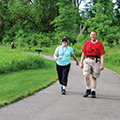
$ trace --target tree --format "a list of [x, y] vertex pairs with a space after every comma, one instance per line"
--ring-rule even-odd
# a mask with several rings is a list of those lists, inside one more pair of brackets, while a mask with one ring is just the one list
[[98, 32], [98, 37], [100, 40], [107, 41], [108, 45], [112, 46], [110, 45], [115, 41], [117, 42], [120, 37], [120, 35], [119, 37], [117, 33], [119, 29], [119, 27], [115, 25], [114, 26], [114, 21], [116, 20], [115, 16], [113, 12], [114, 5], [111, 1], [111, 0], [104, 1], [98, 0], [98, 1], [92, 8], [95, 12], [95, 17], [87, 20], [85, 23], [86, 27], [87, 26], [89, 34], [92, 30], [96, 30], [97, 34]]
[[53, 30], [52, 25], [51, 27], [50, 23], [57, 15], [58, 17], [58, 7], [57, 9], [56, 4], [57, 2], [53, 0], [45, 0], [47, 1], [41, 0], [37, 0], [33, 1], [29, 0], [15, 0], [17, 1], [10, 0], [9, 3], [9, 10], [11, 14], [10, 15], [10, 20], [12, 21], [13, 25], [17, 24], [16, 28], [14, 29], [18, 30], [21, 29], [21, 28], [27, 32], [30, 30], [30, 31], [33, 30], [40, 32], [48, 32]]
[[[58, 11], [58, 7], [56, 5], [57, 2], [53, 0], [45, 0], [47, 1], [41, 0], [33, 0], [35, 1], [27, 0], [10, 0], [9, 3], [10, 4], [5, 4], [9, 7], [4, 10], [4, 12], [7, 14], [3, 14], [4, 20], [4, 33], [3, 38], [4, 36], [3, 42], [5, 43], [9, 41], [10, 42], [12, 41], [17, 34], [17, 33], [19, 30], [23, 30], [24, 32], [22, 33], [27, 34], [31, 34], [31, 32], [35, 32], [39, 34], [41, 32], [43, 32], [48, 33], [53, 31], [54, 30], [52, 25], [50, 25], [50, 22], [59, 14]], [[9, 37], [9, 40], [8, 39]]]
[[115, 23], [118, 27], [119, 25], [120, 27], [120, 0], [116, 0], [115, 5], [118, 7], [115, 7], [115, 12], [114, 10], [115, 13], [115, 17], [119, 20], [115, 21]]
[[120, 9], [120, 0], [116, 0], [116, 4], [118, 5], [118, 9]]
[[51, 23], [53, 25], [54, 25], [55, 30], [57, 33], [66, 32], [73, 35], [74, 34], [79, 33], [79, 28], [80, 30], [79, 26], [81, 21], [81, 18], [79, 12], [78, 6], [74, 6], [74, 1], [72, 4], [71, 0], [69, 1], [63, 0], [62, 2], [58, 2], [57, 4], [59, 8], [59, 16], [54, 19]]
[[[8, 29], [9, 27], [8, 21], [9, 17], [8, 19], [9, 14], [9, 10], [7, 9], [9, 9], [7, 4], [6, 4], [2, 1], [0, 1], [0, 42], [2, 42], [3, 37], [5, 30], [6, 29], [10, 30]], [[7, 22], [6, 23], [6, 21], [7, 21]]]
[[0, 43], [2, 39], [2, 35], [3, 33], [2, 32], [3, 28], [3, 24], [2, 11], [2, 1], [0, 1]]

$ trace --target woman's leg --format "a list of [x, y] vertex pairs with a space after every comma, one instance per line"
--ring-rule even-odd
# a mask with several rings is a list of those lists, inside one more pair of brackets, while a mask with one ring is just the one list
[[68, 76], [70, 68], [70, 64], [68, 65], [63, 67], [62, 72], [62, 83], [64, 89], [67, 85], [68, 80]]
[[58, 75], [59, 82], [62, 86], [62, 66], [60, 66], [56, 64], [57, 73]]

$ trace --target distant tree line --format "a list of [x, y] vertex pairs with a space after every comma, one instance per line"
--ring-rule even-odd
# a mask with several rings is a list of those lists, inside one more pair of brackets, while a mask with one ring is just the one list
[[[89, 34], [92, 30], [96, 31], [98, 35], [98, 39], [105, 42], [106, 44], [107, 45], [112, 46], [113, 43], [119, 44], [120, 36], [120, 10], [119, 12], [120, 5], [120, 1], [118, 0], [114, 3], [110, 0], [93, 0], [93, 5], [90, 9], [86, 9], [86, 11], [79, 11], [79, 7], [81, 3], [82, 0], [2, 0], [4, 1], [0, 1], [0, 43], [3, 44], [9, 44], [13, 41], [19, 46], [26, 46], [30, 47], [35, 46], [41, 47], [44, 46], [48, 47], [54, 44], [58, 44], [59, 43], [62, 36], [66, 35], [70, 39], [71, 43], [75, 44], [76, 43], [84, 42], [89, 39]], [[119, 7], [114, 9], [115, 4]]]

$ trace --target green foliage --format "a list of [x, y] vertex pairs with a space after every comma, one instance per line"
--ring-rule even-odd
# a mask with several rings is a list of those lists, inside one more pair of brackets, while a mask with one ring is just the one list
[[83, 34], [81, 34], [77, 37], [76, 41], [77, 41], [73, 46], [74, 51], [75, 49], [75, 54], [77, 57], [81, 57], [83, 46], [87, 40], [88, 41], [90, 38], [89, 34], [88, 36]]
[[26, 1], [19, 2], [19, 0], [16, 0], [16, 2], [11, 0], [10, 3], [10, 10], [11, 16], [10, 14], [11, 20], [12, 22], [17, 25], [16, 28], [16, 30], [18, 30], [17, 28], [21, 29], [21, 28], [25, 30], [23, 31], [35, 30], [41, 32], [47, 32], [52, 30], [52, 25], [51, 27], [49, 23], [58, 15], [57, 10], [58, 12], [56, 5], [56, 1], [52, 0], [47, 0], [45, 1], [41, 0], [35, 1], [31, 1], [31, 4], [29, 0], [24, 0]]
[[[44, 1], [43, 0], [33, 1], [30, 2], [29, 0], [21, 1], [21, 2], [18, 0], [12, 1], [14, 0], [10, 0], [9, 3], [9, 4], [10, 5], [2, 3], [2, 16], [3, 20], [1, 21], [0, 26], [3, 26], [1, 31], [0, 34], [3, 38], [3, 44], [8, 44], [12, 41], [15, 40], [17, 44], [15, 45], [28, 46], [32, 46], [36, 45], [36, 41], [35, 34], [33, 35], [32, 33], [36, 33], [38, 34], [42, 32], [49, 33], [47, 32], [53, 31], [53, 26], [49, 24], [57, 15], [58, 17], [58, 8], [56, 5], [57, 1], [52, 0], [48, 0]], [[45, 45], [43, 46], [48, 46], [48, 41], [50, 44], [49, 40], [47, 40], [45, 42], [47, 41], [47, 45], [43, 41], [40, 43]], [[32, 38], [31, 39], [31, 34], [32, 34]], [[25, 37], [26, 39], [25, 41], [24, 39]], [[48, 39], [50, 38], [46, 38], [44, 39]], [[26, 40], [27, 42], [25, 45]], [[19, 35], [23, 34], [22, 35], [22, 36]], [[1, 9], [1, 5], [0, 7]], [[0, 18], [1, 20], [1, 16]]]
[[64, 31], [59, 32], [61, 33], [58, 32], [54, 33], [53, 38], [53, 43], [56, 44], [61, 44], [61, 40], [63, 36], [67, 36], [70, 42], [71, 43], [75, 43], [76, 39], [76, 34], [70, 32]]
[[82, 51], [77, 49], [74, 51], [74, 52], [76, 56], [77, 57], [81, 57], [82, 53]]
[[[4, 27], [3, 26], [2, 13], [2, 9], [1, 11], [2, 7], [2, 2], [0, 0], [0, 28]], [[3, 32], [2, 34], [2, 29], [0, 29], [0, 40], [2, 40], [2, 36]]]
[[14, 71], [19, 71], [25, 69], [23, 70], [34, 69], [43, 68], [44, 64], [44, 61], [42, 57], [38, 56], [23, 54], [11, 51], [12, 50], [5, 52], [7, 51], [1, 50], [0, 49], [1, 53], [0, 60], [1, 58], [0, 65], [0, 74], [5, 73], [11, 72]]
[[39, 34], [33, 31], [32, 31], [29, 33], [25, 33], [23, 29], [21, 29], [17, 32], [16, 33], [15, 37], [10, 37], [12, 38], [10, 42], [9, 37], [10, 35], [5, 36], [3, 40], [3, 44], [10, 44], [13, 40], [15, 44], [15, 46], [18, 46], [32, 48], [34, 46], [41, 47], [39, 48], [44, 47], [48, 47], [52, 45], [50, 44], [54, 44], [50, 37], [49, 32], [48, 34], [46, 33], [42, 33], [40, 32]]
[[[78, 11], [78, 7], [74, 6], [73, 7], [73, 3], [72, 5], [70, 1], [63, 0], [65, 1], [59, 2], [57, 4], [59, 7], [59, 13], [60, 15], [54, 19], [54, 20], [50, 23], [54, 25], [55, 29], [55, 31], [59, 34], [61, 34], [62, 31], [62, 33], [64, 32], [68, 34], [70, 34], [75, 37], [78, 35], [76, 34], [79, 30], [79, 26], [81, 17], [80, 16]], [[73, 42], [72, 40], [71, 42]]]
[[38, 44], [37, 41], [37, 35], [39, 34], [32, 32], [28, 33], [30, 34], [24, 32], [24, 30], [22, 29], [17, 32], [15, 38], [14, 36], [14, 40], [17, 46], [27, 47], [31, 47], [37, 45]]
[[114, 66], [118, 66], [116, 67], [120, 66], [120, 49], [118, 48], [114, 48], [112, 49], [107, 49], [110, 50], [106, 52], [104, 60], [105, 62], [113, 65]]
[[37, 46], [41, 48], [42, 47], [50, 47], [50, 46], [52, 43], [51, 38], [50, 40], [49, 34], [45, 34], [39, 33], [37, 36], [37, 43], [38, 41]]
[[102, 1], [98, 1], [92, 8], [95, 12], [95, 17], [88, 19], [85, 23], [85, 25], [89, 27], [88, 30], [89, 34], [92, 30], [96, 30], [98, 37], [98, 39], [103, 41], [107, 41], [108, 45], [111, 46], [114, 41], [118, 41], [120, 38], [119, 33], [118, 35], [119, 29], [119, 27], [115, 25], [114, 26], [114, 21], [116, 21], [115, 14], [114, 16], [113, 10], [114, 4], [109, 0], [105, 1], [107, 2]]
[[81, 34], [77, 37], [76, 41], [81, 43], [83, 46], [85, 42], [89, 40], [90, 40], [90, 35], [88, 34], [89, 35]]
[[[118, 10], [113, 10], [114, 6], [114, 4], [109, 0], [105, 1], [97, 0], [95, 5], [89, 10], [83, 14], [82, 15], [83, 11], [79, 13], [79, 6], [75, 5], [75, 1], [69, 0], [57, 0], [59, 1], [51, 0], [45, 0], [47, 1], [41, 0], [36, 1], [22, 0], [21, 2], [18, 0], [10, 0], [9, 3], [0, 2], [0, 40], [2, 44], [10, 44], [13, 40], [16, 44], [16, 46], [19, 46], [31, 48], [34, 46], [42, 47], [46, 46], [48, 47], [54, 45], [59, 44], [61, 39], [63, 36], [67, 36], [69, 38], [70, 42], [74, 44], [78, 41], [79, 41], [80, 24], [82, 24], [82, 26], [86, 26], [86, 28], [83, 34], [88, 36], [89, 34], [92, 30], [96, 30], [98, 34], [98, 39], [101, 41], [106, 41], [106, 44], [110, 46], [110, 47], [114, 47], [113, 46], [114, 41], [118, 42], [120, 38], [119, 19], [120, 12]], [[88, 37], [83, 38], [86, 39], [88, 39]]]
[[[2, 41], [3, 37], [5, 31], [8, 30], [10, 24], [8, 22], [9, 17], [8, 19], [9, 16], [9, 9], [8, 11], [9, 7], [6, 3], [5, 5], [4, 2], [0, 1], [0, 43]], [[6, 24], [7, 27], [5, 27]]]

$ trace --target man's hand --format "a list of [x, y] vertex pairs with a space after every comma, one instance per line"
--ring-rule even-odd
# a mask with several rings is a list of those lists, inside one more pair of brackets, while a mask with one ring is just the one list
[[100, 70], [103, 70], [104, 68], [103, 63], [104, 59], [104, 55], [101, 55], [101, 61]]
[[80, 65], [80, 68], [83, 69], [83, 61], [85, 57], [85, 53], [82, 53]]
[[102, 65], [100, 65], [100, 70], [103, 70], [104, 68], [104, 66]]
[[80, 68], [83, 69], [83, 62], [80, 62]]

